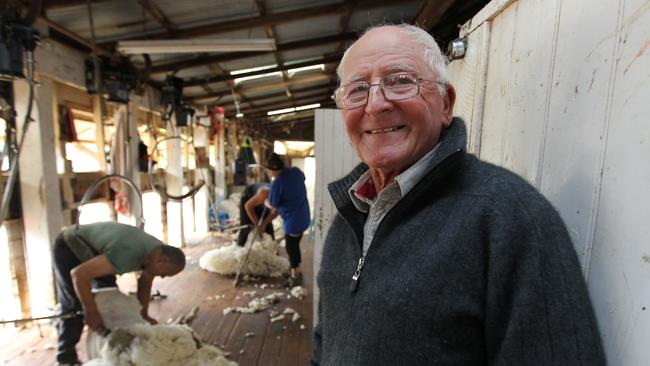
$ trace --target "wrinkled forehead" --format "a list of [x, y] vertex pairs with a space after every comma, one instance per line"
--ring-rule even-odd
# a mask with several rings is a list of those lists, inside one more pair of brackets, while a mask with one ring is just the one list
[[391, 73], [404, 71], [420, 73], [430, 69], [425, 63], [423, 46], [417, 40], [415, 36], [395, 27], [383, 27], [372, 30], [365, 34], [349, 48], [339, 70], [341, 81], [346, 82], [367, 77], [369, 72], [378, 70], [385, 75]]

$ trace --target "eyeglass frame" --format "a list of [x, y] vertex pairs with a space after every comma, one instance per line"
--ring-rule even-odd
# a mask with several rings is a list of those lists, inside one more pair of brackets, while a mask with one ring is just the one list
[[[363, 107], [367, 105], [370, 95], [370, 89], [374, 86], [378, 86], [381, 91], [383, 97], [388, 101], [397, 101], [409, 99], [419, 95], [421, 82], [429, 82], [436, 83], [440, 85], [445, 85], [448, 83], [438, 80], [434, 80], [417, 77], [415, 73], [410, 72], [400, 71], [383, 76], [378, 83], [371, 83], [367, 81], [363, 80], [353, 81], [347, 84], [339, 86], [330, 97], [333, 101], [334, 100], [338, 108], [342, 110], [351, 110]], [[390, 99], [386, 96], [383, 84], [383, 82], [385, 79], [394, 75], [398, 75], [400, 74], [407, 74], [412, 76], [416, 76], [415, 78], [417, 89], [415, 94], [404, 98], [394, 99]], [[343, 88], [356, 83], [360, 83], [362, 82], [368, 84], [368, 88], [366, 91], [366, 97], [364, 103], [356, 107], [344, 109], [339, 106], [336, 96], [337, 91]]]

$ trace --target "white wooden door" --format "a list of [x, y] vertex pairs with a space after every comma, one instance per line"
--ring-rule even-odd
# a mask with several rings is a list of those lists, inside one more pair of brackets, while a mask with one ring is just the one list
[[650, 349], [646, 345], [650, 329], [650, 227], [647, 222], [650, 217], [650, 165], [645, 161], [650, 155], [650, 121], [648, 105], [650, 98], [650, 0], [589, 1], [533, 0], [494, 0], [462, 28], [469, 45], [467, 58], [450, 64], [452, 81], [459, 88], [457, 113], [470, 120], [470, 149], [483, 159], [513, 170], [538, 188], [558, 209], [568, 227], [581, 262], [603, 338], [609, 365], [647, 365]]
[[[336, 210], [327, 189], [328, 184], [344, 176], [356, 166], [360, 161], [349, 142], [342, 117], [340, 111], [336, 109], [317, 109], [315, 113], [315, 146], [316, 172], [314, 218], [314, 262], [313, 271], [315, 280], [320, 268], [322, 247], [329, 225], [336, 214]], [[314, 325], [317, 322], [318, 287], [314, 282]]]

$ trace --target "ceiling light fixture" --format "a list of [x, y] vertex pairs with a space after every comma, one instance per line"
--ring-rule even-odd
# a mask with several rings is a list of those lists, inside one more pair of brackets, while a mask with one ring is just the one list
[[318, 108], [322, 105], [319, 103], [314, 103], [316, 104], [302, 105], [304, 106], [293, 107], [277, 110], [275, 110], [267, 112], [268, 117], [269, 116], [288, 113], [306, 110], [311, 109]]
[[256, 51], [272, 51], [277, 48], [273, 39], [192, 39], [190, 40], [145, 40], [119, 41], [117, 48], [119, 52], [126, 54], [188, 53], [217, 52], [233, 52]]

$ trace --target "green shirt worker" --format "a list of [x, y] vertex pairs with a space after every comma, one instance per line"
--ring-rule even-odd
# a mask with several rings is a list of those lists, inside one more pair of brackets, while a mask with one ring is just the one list
[[98, 332], [105, 328], [102, 320], [90, 288], [116, 287], [115, 275], [136, 271], [141, 271], [137, 281], [137, 297], [142, 306], [141, 314], [149, 323], [156, 324], [155, 320], [148, 315], [148, 308], [154, 276], [172, 276], [180, 272], [185, 266], [185, 254], [178, 248], [166, 245], [156, 238], [135, 227], [114, 222], [102, 222], [93, 224], [68, 227], [59, 234], [53, 246], [53, 261], [58, 299], [63, 314], [83, 310], [83, 315], [62, 320], [58, 327], [57, 360], [59, 365], [80, 365], [75, 348], [83, 331], [84, 321], [91, 330]]

